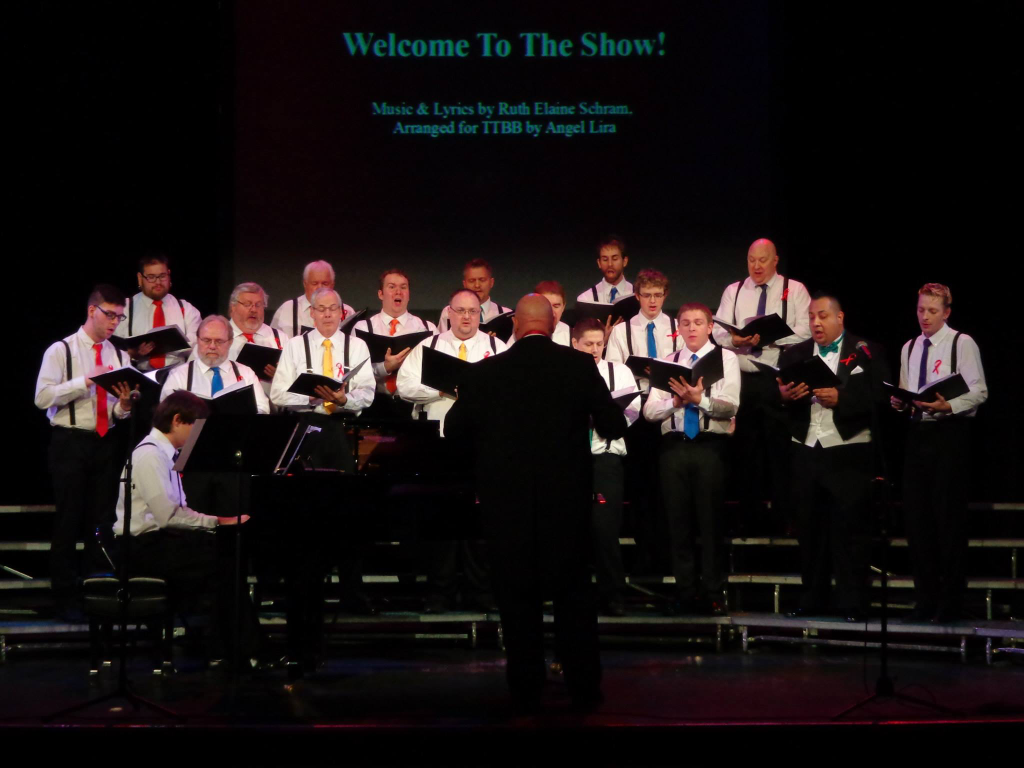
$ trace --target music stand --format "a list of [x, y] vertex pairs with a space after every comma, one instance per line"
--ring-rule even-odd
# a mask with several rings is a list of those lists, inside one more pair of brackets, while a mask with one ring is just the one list
[[[248, 485], [246, 478], [251, 475], [280, 473], [286, 470], [295, 452], [293, 446], [303, 440], [307, 432], [292, 414], [259, 415], [217, 415], [197, 420], [174, 466], [175, 471], [182, 472], [186, 470], [235, 474], [238, 484], [236, 518], [240, 526], [243, 511], [249, 507], [247, 495]], [[240, 538], [235, 539], [235, 584], [233, 604], [232, 655], [232, 675], [236, 676], [240, 665], [239, 646], [241, 613], [242, 565]], [[235, 533], [239, 538], [241, 534], [240, 527]]]

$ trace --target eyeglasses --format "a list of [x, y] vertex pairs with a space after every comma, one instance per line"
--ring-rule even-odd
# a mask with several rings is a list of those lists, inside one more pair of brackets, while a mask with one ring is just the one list
[[481, 308], [458, 308], [450, 307], [450, 311], [455, 314], [461, 316], [475, 316], [481, 313]]
[[142, 274], [142, 278], [149, 283], [161, 282], [165, 281], [169, 279], [169, 273], [165, 272], [166, 273], [162, 273], [154, 275]]
[[665, 293], [641, 293], [638, 294], [640, 298], [646, 300], [657, 299], [661, 299], [665, 298]]
[[321, 306], [311, 307], [311, 311], [314, 311], [320, 313], [329, 313], [333, 314], [339, 312], [341, 309], [340, 305], [335, 304], [330, 306]]
[[236, 301], [235, 303], [247, 310], [255, 309], [262, 310], [266, 308], [266, 305], [262, 302], [250, 302]]
[[207, 346], [217, 346], [217, 347], [226, 345], [230, 343], [230, 339], [213, 339], [209, 338], [199, 337], [198, 340], [201, 343]]
[[119, 323], [127, 319], [127, 316], [123, 314], [119, 314], [112, 311], [106, 310], [96, 305], [90, 305], [106, 316], [109, 320], [117, 320]]

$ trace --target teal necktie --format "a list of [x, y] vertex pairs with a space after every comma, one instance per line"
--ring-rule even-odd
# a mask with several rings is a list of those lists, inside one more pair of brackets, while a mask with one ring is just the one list
[[648, 357], [654, 358], [658, 357], [656, 342], [654, 333], [655, 329], [655, 325], [653, 322], [649, 322], [647, 326], [647, 345]]
[[[699, 422], [699, 412], [697, 406], [689, 402], [686, 406], [684, 414], [684, 434], [691, 440], [696, 438], [700, 431]], [[695, 353], [690, 357], [691, 369], [699, 357]]]

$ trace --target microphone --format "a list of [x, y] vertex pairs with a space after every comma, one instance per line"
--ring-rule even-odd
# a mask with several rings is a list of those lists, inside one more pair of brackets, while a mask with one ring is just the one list
[[869, 347], [867, 343], [862, 340], [856, 344], [855, 348], [864, 352], [869, 361], [873, 358]]
[[133, 389], [130, 394], [130, 400], [134, 402], [141, 399], [141, 392], [137, 389]]

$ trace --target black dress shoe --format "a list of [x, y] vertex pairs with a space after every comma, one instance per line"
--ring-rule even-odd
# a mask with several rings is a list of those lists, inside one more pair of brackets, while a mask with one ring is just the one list
[[369, 596], [362, 592], [354, 592], [341, 599], [339, 603], [339, 609], [347, 613], [363, 616], [374, 616], [378, 615], [379, 611]]
[[431, 595], [424, 601], [424, 611], [429, 614], [439, 614], [452, 612], [452, 602], [446, 597], [442, 595]]
[[604, 615], [614, 617], [624, 617], [626, 614], [625, 606], [621, 599], [614, 598], [606, 601], [603, 606], [601, 612]]
[[807, 619], [819, 617], [825, 614], [825, 610], [818, 608], [813, 608], [797, 607], [799, 608], [785, 614], [787, 618], [800, 619]]
[[673, 616], [698, 615], [702, 612], [697, 598], [676, 598], [669, 606], [666, 610], [666, 615]]
[[918, 603], [912, 611], [906, 616], [906, 620], [921, 622], [927, 622], [934, 621], [937, 611], [937, 607], [933, 604]]

